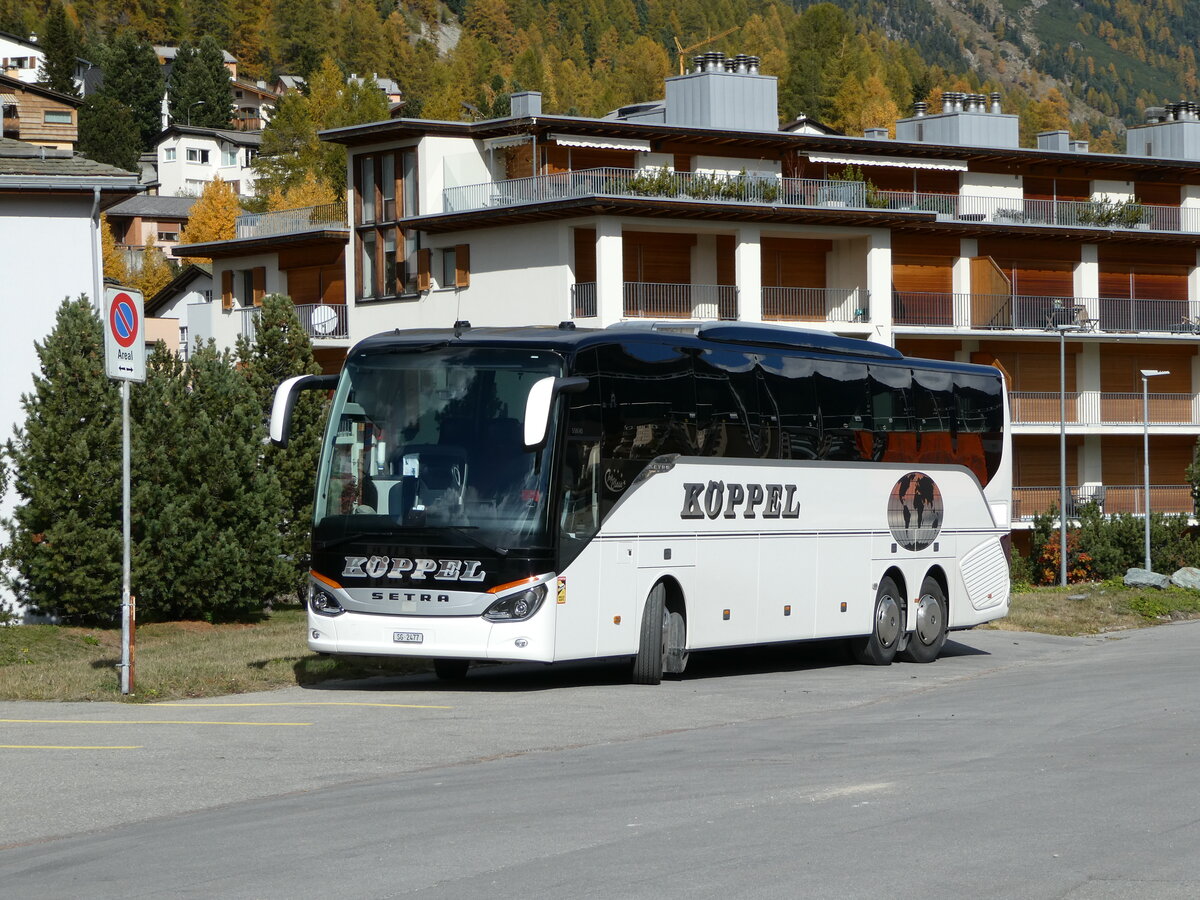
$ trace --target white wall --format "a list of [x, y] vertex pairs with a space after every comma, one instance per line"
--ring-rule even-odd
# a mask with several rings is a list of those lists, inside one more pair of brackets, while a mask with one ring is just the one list
[[393, 328], [449, 327], [462, 318], [471, 322], [473, 326], [504, 326], [534, 324], [554, 325], [570, 317], [570, 288], [571, 280], [568, 227], [556, 222], [516, 228], [500, 228], [427, 236], [423, 244], [433, 250], [435, 277], [438, 273], [439, 249], [460, 244], [470, 245], [470, 286], [462, 289], [436, 289], [417, 297], [398, 300], [355, 303], [350, 297], [351, 342]]
[[[286, 274], [279, 271], [277, 254], [258, 254], [227, 261], [214, 259], [212, 282], [213, 300], [209, 302], [188, 300], [182, 322], [188, 329], [188, 342], [191, 349], [196, 347], [198, 338], [204, 344], [211, 337], [219, 348], [233, 350], [239, 335], [243, 333], [243, 323], [254, 307], [252, 294], [245, 289], [242, 272], [261, 266], [266, 269], [265, 293], [287, 293]], [[234, 270], [234, 304], [231, 310], [223, 309], [221, 289], [225, 270]]]
[[[7, 440], [15, 427], [25, 422], [20, 396], [33, 390], [33, 374], [41, 370], [33, 342], [43, 340], [53, 328], [57, 311], [64, 299], [94, 294], [92, 258], [91, 198], [55, 197], [31, 194], [24, 198], [5, 197], [0, 204], [0, 306], [5, 324], [0, 330], [0, 439]], [[0, 517], [9, 517], [16, 504], [15, 492], [0, 498]], [[4, 603], [7, 595], [0, 588], [0, 604]]]

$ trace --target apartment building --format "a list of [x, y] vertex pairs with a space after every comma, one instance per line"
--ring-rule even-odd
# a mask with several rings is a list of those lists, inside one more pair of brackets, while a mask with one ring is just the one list
[[[1042, 134], [1037, 149], [1019, 148], [1017, 118], [1002, 111], [999, 96], [947, 93], [940, 111], [918, 104], [890, 138], [882, 127], [855, 139], [816, 128], [780, 129], [776, 78], [760, 73], [756, 57], [697, 56], [693, 72], [666, 80], [665, 99], [631, 105], [598, 119], [543, 114], [535, 91], [514, 95], [510, 117], [473, 123], [399, 119], [328, 131], [322, 138], [348, 147], [350, 242], [344, 274], [348, 340], [393, 328], [560, 322], [603, 327], [625, 319], [674, 317], [786, 323], [894, 345], [908, 354], [995, 364], [1005, 371], [1011, 391], [1015, 456], [1015, 529], [1058, 502], [1060, 436], [1066, 434], [1069, 503], [1098, 502], [1106, 512], [1143, 512], [1143, 430], [1149, 433], [1153, 511], [1193, 512], [1185, 475], [1200, 428], [1200, 117], [1188, 102], [1148, 111], [1146, 124], [1130, 130], [1128, 155], [1096, 154], [1061, 131]], [[1166, 372], [1143, 385], [1142, 369]]]
[[261, 143], [261, 132], [206, 128], [175, 123], [166, 124], [156, 143], [156, 164], [159, 195], [167, 196], [199, 196], [206, 185], [217, 177], [232, 184], [237, 194], [254, 196], [256, 175], [251, 165]]
[[79, 99], [5, 75], [0, 75], [0, 120], [3, 126], [0, 136], [51, 149], [72, 151], [78, 138], [78, 110], [82, 103]]

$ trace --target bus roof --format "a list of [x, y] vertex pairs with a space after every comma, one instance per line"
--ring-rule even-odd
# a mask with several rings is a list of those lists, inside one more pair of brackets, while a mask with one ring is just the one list
[[903, 361], [923, 367], [999, 375], [994, 367], [968, 363], [907, 357], [890, 346], [857, 338], [839, 336], [827, 332], [765, 323], [697, 322], [686, 320], [643, 320], [621, 322], [605, 328], [579, 328], [568, 322], [555, 326], [473, 327], [466, 323], [447, 329], [398, 329], [364, 338], [349, 352], [349, 359], [364, 353], [450, 346], [477, 347], [492, 346], [535, 348], [571, 354], [590, 347], [627, 343], [670, 343], [682, 347], [703, 347], [715, 344], [734, 345], [750, 350], [786, 350], [826, 355], [860, 357], [863, 361], [894, 362]]

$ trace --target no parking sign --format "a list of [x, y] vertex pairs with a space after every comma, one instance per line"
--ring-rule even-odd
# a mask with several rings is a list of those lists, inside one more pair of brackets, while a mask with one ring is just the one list
[[143, 309], [143, 295], [137, 291], [125, 288], [108, 288], [106, 292], [105, 319], [104, 317], [106, 373], [111, 379], [145, 382], [146, 360]]

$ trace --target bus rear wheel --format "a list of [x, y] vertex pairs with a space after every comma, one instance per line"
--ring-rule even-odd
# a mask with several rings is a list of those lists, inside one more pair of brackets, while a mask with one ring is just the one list
[[434, 660], [434, 670], [437, 677], [442, 680], [455, 681], [465, 679], [471, 661], [463, 659], [450, 659], [440, 658]]
[[916, 605], [916, 621], [914, 631], [909, 637], [906, 648], [900, 652], [900, 657], [906, 661], [920, 663], [932, 662], [938, 657], [947, 639], [948, 615], [948, 607], [944, 593], [940, 585], [935, 579], [926, 578], [922, 585], [921, 594]]
[[864, 637], [852, 638], [849, 643], [852, 654], [859, 663], [870, 665], [889, 665], [895, 658], [904, 627], [903, 619], [904, 613], [902, 597], [894, 581], [889, 577], [884, 577], [880, 582], [875, 602], [871, 633]]
[[641, 622], [638, 651], [632, 663], [632, 680], [635, 684], [658, 685], [664, 673], [672, 624], [671, 615], [666, 606], [666, 588], [660, 581], [650, 592], [646, 601]]

